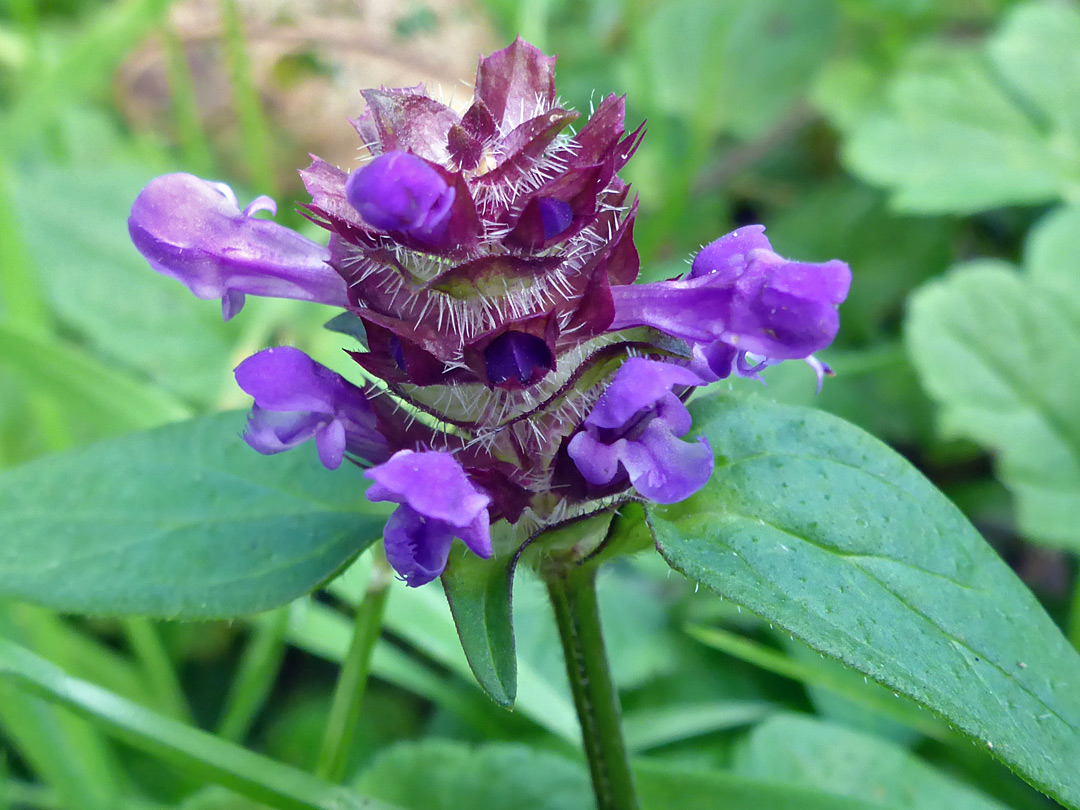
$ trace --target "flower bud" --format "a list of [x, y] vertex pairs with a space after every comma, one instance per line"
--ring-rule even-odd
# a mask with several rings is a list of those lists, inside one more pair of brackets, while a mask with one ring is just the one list
[[368, 224], [381, 230], [404, 233], [421, 240], [434, 240], [439, 238], [444, 230], [455, 198], [455, 191], [441, 176], [422, 159], [403, 151], [391, 151], [377, 157], [371, 162], [353, 172], [346, 183], [345, 192], [348, 201]]

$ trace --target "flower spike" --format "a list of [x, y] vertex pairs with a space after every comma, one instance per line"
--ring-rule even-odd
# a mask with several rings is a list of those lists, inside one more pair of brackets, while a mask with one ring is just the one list
[[832, 341], [838, 329], [837, 307], [847, 295], [851, 272], [844, 262], [802, 263], [777, 256], [759, 224], [740, 228], [701, 249], [684, 278], [636, 285], [640, 262], [633, 238], [638, 199], [619, 174], [642, 142], [644, 124], [627, 133], [624, 98], [608, 95], [587, 119], [557, 102], [553, 58], [519, 38], [509, 46], [479, 60], [472, 101], [455, 109], [430, 96], [424, 86], [362, 90], [367, 108], [353, 124], [370, 158], [350, 171], [318, 159], [300, 173], [310, 197], [303, 214], [329, 233], [326, 247], [254, 214], [274, 205], [261, 197], [242, 211], [229, 188], [180, 173], [156, 179], [136, 199], [129, 225], [133, 240], [154, 268], [183, 282], [200, 298], [220, 298], [226, 318], [238, 312], [246, 294], [299, 298], [343, 308], [327, 326], [356, 342], [343, 346], [366, 382], [363, 389], [288, 346], [259, 352], [236, 368], [237, 381], [255, 400], [244, 439], [260, 453], [278, 453], [314, 438], [323, 465], [334, 469], [346, 458], [368, 466], [369, 499], [398, 504], [383, 532], [387, 559], [409, 586], [419, 586], [441, 576], [456, 537], [481, 558], [492, 556], [491, 524], [513, 524], [518, 538], [537, 535], [569, 518], [609, 507], [620, 492], [667, 504], [684, 499], [706, 485], [715, 461], [706, 440], [692, 438], [691, 414], [683, 403], [693, 389], [734, 374], [757, 379], [765, 368], [787, 359], [804, 359], [821, 379], [831, 371], [813, 355]]

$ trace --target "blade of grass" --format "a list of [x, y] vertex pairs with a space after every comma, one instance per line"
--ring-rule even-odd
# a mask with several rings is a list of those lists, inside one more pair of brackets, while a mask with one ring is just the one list
[[58, 340], [45, 340], [38, 336], [26, 333], [0, 321], [0, 365], [6, 365], [18, 373], [26, 383], [49, 394], [53, 399], [70, 404], [81, 412], [89, 408], [105, 420], [129, 429], [146, 428], [189, 417], [192, 410], [171, 395], [151, 387], [107, 366], [76, 347]]
[[242, 655], [238, 672], [231, 686], [217, 731], [218, 735], [233, 742], [240, 742], [247, 736], [254, 721], [273, 688], [285, 651], [285, 638], [289, 617], [289, 607], [283, 607], [264, 615], [254, 625], [251, 638]]
[[88, 679], [143, 705], [151, 705], [153, 701], [140, 672], [129, 658], [101, 643], [97, 639], [74, 628], [50, 610], [36, 606], [21, 603], [11, 605], [10, 618], [23, 634], [19, 637], [33, 649], [48, 650], [51, 660], [80, 677]]
[[[55, 790], [68, 810], [112, 810], [118, 795], [119, 769], [108, 744], [93, 727], [80, 718], [35, 696], [21, 693], [8, 683], [0, 682], [0, 725], [38, 777]], [[14, 616], [11, 604], [0, 605], [0, 644], [13, 644], [7, 639], [14, 638], [32, 642], [36, 634], [32, 618]]]
[[8, 153], [17, 152], [24, 143], [37, 139], [50, 120], [68, 104], [108, 89], [116, 68], [131, 49], [159, 24], [170, 0], [128, 0], [127, 2], [103, 4], [92, 14], [84, 15], [78, 29], [80, 33], [63, 48], [61, 57], [54, 63], [38, 70], [18, 95], [7, 116], [6, 138], [2, 138]]
[[215, 164], [210, 142], [199, 113], [194, 81], [184, 45], [172, 25], [166, 22], [161, 30], [168, 82], [171, 94], [172, 108], [178, 136], [186, 165], [190, 172], [203, 177], [212, 177], [215, 173]]
[[234, 0], [221, 0], [220, 6], [225, 47], [235, 108], [238, 118], [243, 147], [242, 152], [245, 158], [250, 179], [260, 193], [273, 196], [277, 190], [276, 179], [273, 167], [270, 131], [257, 90], [254, 84], [240, 10]]
[[146, 681], [154, 697], [154, 704], [177, 720], [190, 722], [192, 716], [176, 670], [156, 626], [151, 620], [141, 617], [127, 617], [121, 622], [135, 658], [140, 664]]
[[380, 636], [388, 590], [392, 581], [392, 573], [380, 550], [374, 564], [364, 597], [355, 609], [353, 633], [335, 688], [316, 769], [316, 775], [338, 783], [345, 775], [356, 729], [361, 716], [361, 708], [370, 670], [374, 647]]
[[251, 798], [285, 810], [393, 810], [389, 805], [361, 797], [342, 787], [331, 785], [304, 772], [242, 748], [208, 733], [155, 713], [92, 684], [72, 677], [46, 660], [7, 640], [0, 639], [0, 676], [22, 688], [30, 690], [86, 716], [112, 734], [136, 747]]

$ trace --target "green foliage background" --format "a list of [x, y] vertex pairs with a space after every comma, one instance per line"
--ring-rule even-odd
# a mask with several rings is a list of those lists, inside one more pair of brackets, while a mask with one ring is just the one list
[[[627, 172], [642, 200], [637, 235], [646, 279], [672, 277], [697, 247], [740, 224], [763, 221], [778, 253], [806, 260], [846, 259], [855, 273], [839, 339], [822, 357], [838, 372], [815, 398], [811, 371], [790, 363], [767, 372], [768, 388], [741, 380], [730, 386], [752, 397], [819, 408], [854, 422], [910, 459], [964, 511], [1073, 639], [1080, 644], [1076, 567], [1080, 532], [1080, 7], [1051, 0], [489, 0], [463, 11], [488, 22], [496, 45], [517, 33], [559, 56], [559, 92], [580, 110], [608, 92], [627, 93], [631, 122], [648, 119], [648, 136]], [[108, 437], [243, 406], [229, 371], [242, 356], [271, 343], [290, 342], [343, 369], [336, 337], [320, 330], [327, 313], [294, 302], [252, 301], [241, 317], [223, 325], [217, 308], [150, 270], [127, 241], [125, 218], [138, 189], [153, 175], [183, 169], [279, 197], [282, 221], [300, 228], [292, 168], [280, 165], [293, 135], [266, 122], [266, 89], [253, 86], [240, 6], [217, 3], [230, 91], [231, 136], [210, 135], [198, 108], [187, 54], [169, 22], [167, 0], [5, 0], [0, 12], [0, 468], [14, 468], [0, 494], [0, 555], [11, 596], [34, 599], [36, 569], [4, 555], [4, 535], [18, 532], [40, 468], [23, 464]], [[335, 674], [351, 635], [347, 608], [363, 595], [369, 565], [363, 558], [324, 593], [242, 621], [202, 623], [80, 618], [13, 601], [0, 602], [0, 644], [14, 641], [40, 658], [0, 653], [0, 808], [176, 808], [226, 810], [254, 807], [239, 773], [278, 773], [260, 796], [272, 806], [338, 806], [336, 793], [318, 797], [323, 805], [288, 804], [290, 795], [315, 795], [302, 770], [312, 767]], [[1056, 806], [929, 714], [670, 572], [655, 554], [612, 565], [600, 583], [610, 649], [643, 799], [648, 809], [709, 807], [722, 794], [728, 808], [1039, 808]], [[403, 808], [587, 808], [588, 779], [576, 756], [576, 723], [541, 587], [525, 580], [514, 595], [518, 658], [516, 710], [508, 714], [477, 690], [441, 592], [392, 590], [349, 772], [361, 793]], [[113, 497], [164, 509], [183, 482], [214, 473], [221, 444], [240, 430], [236, 415], [207, 418], [204, 445], [178, 460], [141, 438], [114, 447], [117, 454], [146, 460], [134, 495], [80, 475], [78, 452], [48, 485], [69, 489], [56, 514], [80, 514], [89, 544], [143, 536], [135, 513], [124, 527], [105, 521]], [[340, 479], [305, 478], [304, 460], [273, 464], [251, 455], [260, 487], [287, 483], [290, 515], [297, 522], [351, 515], [378, 536], [378, 515]], [[169, 67], [167, 126], [151, 127], [125, 116], [116, 72], [151, 36], [163, 41]], [[227, 598], [255, 599], [261, 586], [305, 591], [351, 555], [329, 542], [316, 566], [282, 585], [245, 578], [246, 594], [215, 583], [186, 616], [227, 615]], [[451, 12], [420, 0], [400, 6], [395, 36], [415, 47], [418, 61], [438, 49]], [[196, 539], [182, 514], [152, 552], [165, 578]], [[96, 693], [70, 694], [48, 661], [128, 702], [121, 712]], [[191, 723], [263, 754], [258, 762], [189, 734]], [[57, 606], [76, 611], [96, 596], [73, 586]], [[57, 558], [55, 565], [85, 576], [82, 561]], [[246, 503], [259, 515], [259, 490], [251, 482]], [[43, 532], [36, 546], [43, 556], [58, 538]], [[281, 82], [303, 59], [283, 60]], [[782, 627], [810, 641], [795, 619]], [[1053, 683], [1055, 657], [1040, 663]], [[269, 529], [302, 538], [283, 522]], [[230, 564], [246, 571], [242, 547]]]

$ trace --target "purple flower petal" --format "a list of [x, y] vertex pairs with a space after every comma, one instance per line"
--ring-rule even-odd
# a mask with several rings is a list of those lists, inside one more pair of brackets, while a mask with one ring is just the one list
[[222, 298], [226, 320], [242, 308], [244, 294], [307, 300], [339, 306], [348, 305], [347, 287], [341, 277], [327, 264], [329, 250], [291, 230], [270, 221], [249, 216], [248, 212], [271, 209], [272, 201], [260, 197], [242, 213], [229, 187], [182, 173], [160, 176], [149, 183], [135, 199], [128, 222], [131, 240], [155, 270], [182, 282], [200, 299]]
[[376, 416], [364, 393], [339, 375], [314, 361], [300, 350], [289, 347], [277, 347], [260, 352], [242, 362], [234, 373], [241, 388], [256, 400], [243, 438], [252, 448], [263, 454], [279, 453], [315, 437], [321, 463], [329, 469], [337, 469], [346, 452], [376, 463], [386, 458], [388, 450], [386, 441], [379, 431]]
[[748, 254], [753, 250], [762, 250], [771, 251], [771, 244], [764, 234], [766, 228], [762, 225], [750, 225], [735, 230], [707, 245], [695, 257], [690, 274], [691, 279], [703, 275], [733, 273], [736, 278], [748, 263]]
[[612, 331], [639, 326], [649, 326], [670, 335], [692, 343], [713, 341], [722, 335], [735, 291], [730, 288], [713, 284], [709, 276], [692, 279], [612, 286], [611, 291], [615, 307], [615, 317], [610, 327]]
[[687, 368], [666, 363], [634, 357], [626, 361], [615, 376], [584, 423], [599, 428], [616, 429], [630, 422], [639, 411], [654, 405], [675, 386], [697, 386], [705, 383], [695, 372]]
[[451, 543], [455, 536], [461, 538], [474, 553], [485, 558], [492, 556], [488, 508], [491, 498], [474, 485], [456, 459], [447, 452], [400, 450], [384, 463], [365, 472], [365, 476], [374, 482], [366, 493], [370, 501], [388, 501], [400, 503], [384, 530], [384, 542], [388, 561], [410, 586], [422, 585], [438, 576], [445, 566]]
[[345, 189], [348, 200], [368, 224], [382, 230], [402, 232], [417, 238], [437, 239], [445, 229], [456, 194], [455, 189], [447, 184], [443, 177], [423, 160], [406, 152], [392, 151], [381, 155], [349, 176]]
[[384, 528], [384, 549], [388, 562], [410, 587], [419, 587], [437, 578], [445, 568], [456, 529], [446, 522], [427, 518], [403, 503], [392, 513]]
[[686, 367], [640, 358], [631, 358], [620, 369], [584, 423], [584, 430], [571, 439], [566, 450], [584, 478], [594, 485], [608, 485], [623, 470], [634, 488], [643, 496], [662, 503], [672, 503], [683, 499], [704, 486], [711, 474], [714, 463], [712, 452], [705, 441], [691, 442], [679, 440], [691, 430], [691, 417], [685, 406], [671, 390], [675, 386], [703, 384], [702, 378]]
[[714, 454], [703, 436], [696, 442], [683, 441], [658, 418], [649, 424], [635, 442], [624, 441], [624, 450], [619, 459], [626, 469], [633, 487], [643, 496], [659, 503], [674, 503], [685, 499], [705, 486], [712, 474], [714, 463]]
[[409, 450], [400, 450], [384, 463], [366, 471], [364, 475], [375, 482], [368, 490], [368, 500], [405, 503], [426, 517], [444, 521], [458, 528], [469, 527], [490, 503], [492, 499], [474, 486], [457, 460], [449, 453], [437, 451], [416, 452]]
[[[791, 262], [772, 252], [762, 226], [746, 226], [706, 246], [694, 260], [692, 272], [687, 279], [611, 288], [616, 311], [612, 329], [647, 325], [691, 343], [695, 356], [694, 368], [718, 380], [730, 373], [725, 350], [715, 346], [718, 340], [740, 352], [750, 352], [768, 360], [804, 358], [832, 343], [840, 324], [836, 308], [846, 297], [851, 277], [849, 266], [838, 260], [821, 263]], [[699, 357], [697, 346], [708, 346], [708, 358]]]

